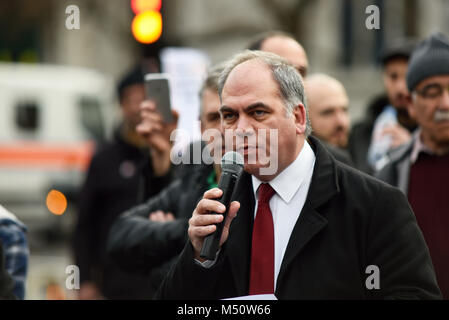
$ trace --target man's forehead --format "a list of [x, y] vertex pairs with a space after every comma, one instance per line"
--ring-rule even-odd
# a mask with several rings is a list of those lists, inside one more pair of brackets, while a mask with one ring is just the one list
[[407, 71], [408, 66], [408, 62], [405, 60], [397, 60], [399, 61], [391, 62], [390, 62], [384, 67], [383, 72], [384, 75], [399, 74], [401, 74], [405, 76]]
[[223, 97], [229, 89], [238, 89], [242, 90], [249, 89], [248, 87], [254, 84], [254, 82], [262, 84], [268, 80], [272, 80], [271, 71], [266, 63], [260, 59], [257, 58], [245, 61], [236, 66], [229, 74], [225, 82], [223, 89]]
[[337, 80], [333, 78], [323, 75], [312, 75], [304, 81], [305, 90], [308, 98], [308, 100], [318, 100], [323, 99], [327, 97], [336, 97], [334, 96], [343, 97], [347, 97], [346, 91], [343, 85]]
[[269, 68], [266, 62], [265, 62], [260, 58], [252, 58], [241, 63], [234, 67], [233, 69], [230, 73], [230, 75], [234, 72], [239, 71], [243, 71], [241, 70], [247, 71], [247, 69], [257, 68], [262, 70], [265, 69], [269, 72]]
[[318, 110], [316, 111], [321, 111], [325, 109], [338, 109], [342, 108], [346, 109], [349, 103], [348, 98], [342, 95], [335, 95], [333, 96], [329, 96], [325, 97], [312, 107], [311, 110], [315, 108]]
[[407, 58], [401, 57], [396, 57], [398, 58], [393, 58], [384, 64], [384, 69], [397, 67], [400, 66], [407, 66], [409, 61]]

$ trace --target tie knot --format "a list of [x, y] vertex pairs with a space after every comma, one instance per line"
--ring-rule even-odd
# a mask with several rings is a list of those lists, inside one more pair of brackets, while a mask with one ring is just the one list
[[268, 203], [271, 198], [275, 193], [275, 190], [267, 183], [262, 183], [259, 187], [258, 192], [259, 190], [258, 196], [258, 200], [259, 202]]

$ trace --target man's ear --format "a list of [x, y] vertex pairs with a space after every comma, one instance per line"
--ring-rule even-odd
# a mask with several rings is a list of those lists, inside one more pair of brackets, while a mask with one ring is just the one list
[[414, 104], [414, 99], [415, 101], [416, 97], [411, 96], [417, 94], [415, 93], [411, 93], [407, 95], [405, 99], [406, 101], [407, 110], [411, 118], [416, 120], [416, 114]]
[[306, 130], [306, 125], [307, 121], [306, 110], [304, 105], [300, 103], [293, 110], [293, 116], [295, 120], [296, 130], [297, 134], [304, 134]]

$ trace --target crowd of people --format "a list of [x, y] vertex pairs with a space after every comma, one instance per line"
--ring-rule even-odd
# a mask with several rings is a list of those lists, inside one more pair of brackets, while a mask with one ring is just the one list
[[[210, 68], [200, 92], [200, 124], [202, 133], [212, 129], [222, 134], [189, 144], [186, 154], [192, 158], [195, 152], [208, 153], [212, 160], [174, 165], [171, 160], [172, 142], [169, 135], [177, 128], [178, 113], [172, 109], [174, 122], [166, 123], [158, 110], [158, 105], [145, 95], [144, 80], [145, 70], [140, 66], [126, 75], [118, 85], [118, 93], [123, 119], [112, 140], [98, 149], [90, 165], [80, 198], [79, 213], [73, 240], [75, 263], [80, 269], [81, 283], [78, 299], [217, 299], [260, 294], [273, 294], [279, 299], [449, 299], [449, 199], [447, 195], [449, 176], [449, 37], [436, 31], [421, 41], [399, 40], [384, 50], [381, 61], [385, 93], [372, 100], [362, 121], [351, 124], [349, 108], [350, 98], [340, 80], [323, 73], [311, 73], [306, 51], [292, 35], [275, 31], [259, 35], [241, 52]], [[233, 139], [233, 151], [243, 154], [244, 167], [228, 208], [218, 201], [224, 191], [218, 189], [221, 173], [220, 158], [227, 150], [226, 139]], [[214, 232], [219, 222], [224, 224], [219, 247], [214, 260], [206, 260], [200, 253], [206, 236]], [[0, 274], [0, 295], [12, 295], [14, 281], [2, 270]], [[367, 286], [367, 279], [372, 265], [380, 270], [378, 286]], [[276, 164], [274, 172], [264, 173], [267, 164], [257, 155], [261, 150]], [[16, 279], [14, 295], [23, 299], [23, 283]], [[26, 228], [15, 219], [14, 228]], [[276, 130], [276, 136], [259, 133]]]

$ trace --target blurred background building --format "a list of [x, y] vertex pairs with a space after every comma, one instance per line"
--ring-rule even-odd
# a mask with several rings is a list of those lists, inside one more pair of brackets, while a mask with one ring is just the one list
[[[213, 62], [219, 62], [238, 50], [244, 48], [255, 34], [266, 30], [279, 29], [295, 34], [309, 55], [312, 71], [326, 71], [342, 79], [352, 99], [353, 111], [357, 117], [364, 98], [378, 88], [372, 86], [379, 81], [360, 81], [360, 76], [370, 80], [375, 74], [376, 60], [383, 45], [398, 37], [422, 37], [437, 29], [444, 32], [449, 30], [449, 2], [445, 0], [400, 0], [396, 1], [374, 0], [249, 0], [245, 1], [231, 0], [206, 1], [202, 0], [162, 0], [163, 32], [161, 39], [151, 45], [141, 45], [132, 37], [131, 24], [134, 14], [131, 9], [130, 0], [117, 0], [105, 2], [98, 0], [44, 0], [37, 2], [26, 0], [0, 3], [0, 60], [59, 64], [88, 67], [107, 74], [116, 79], [128, 69], [143, 55], [154, 55], [165, 45], [194, 47], [205, 51]], [[66, 30], [66, 7], [73, 4], [79, 6], [81, 24], [79, 30]], [[369, 15], [365, 11], [369, 5], [376, 5], [380, 10], [380, 30], [368, 30], [364, 24]], [[357, 87], [368, 83], [368, 87]]]
[[[245, 48], [256, 34], [273, 29], [286, 31], [296, 36], [308, 54], [311, 72], [324, 72], [340, 80], [347, 90], [350, 101], [350, 113], [354, 123], [363, 116], [369, 99], [383, 90], [378, 63], [379, 54], [384, 46], [398, 37], [422, 38], [435, 29], [449, 34], [449, 0], [255, 0], [163, 0], [161, 9], [163, 28], [161, 37], [153, 44], [140, 44], [133, 36], [131, 25], [135, 14], [131, 8], [131, 0], [17, 0], [0, 2], [0, 114], [9, 122], [16, 121], [21, 142], [32, 136], [37, 102], [31, 98], [14, 100], [15, 95], [22, 98], [20, 91], [13, 95], [12, 78], [21, 86], [27, 85], [35, 91], [44, 92], [46, 86], [58, 87], [63, 94], [39, 102], [56, 108], [62, 104], [70, 104], [68, 97], [75, 97], [82, 129], [70, 129], [69, 123], [61, 123], [52, 133], [60, 139], [62, 132], [73, 132], [74, 137], [64, 141], [82, 143], [106, 138], [114, 121], [117, 107], [115, 84], [121, 75], [143, 59], [150, 67], [156, 64], [160, 50], [166, 47], [184, 47], [200, 49], [214, 63], [222, 61], [234, 53]], [[48, 285], [65, 284], [65, 267], [72, 262], [66, 243], [68, 237], [58, 236], [46, 243], [30, 241], [32, 257], [30, 262], [28, 298], [45, 298], [51, 291]], [[74, 166], [70, 166], [68, 175], [46, 180], [42, 190], [56, 189], [68, 192], [67, 212], [56, 217], [66, 219], [70, 229], [75, 202], [70, 201], [70, 192], [84, 176], [85, 165], [83, 155]], [[22, 174], [20, 184], [0, 184], [0, 200], [17, 204], [26, 190], [33, 192], [27, 184], [32, 184], [31, 180], [45, 182], [35, 174], [54, 176], [56, 171], [39, 168], [33, 173]], [[3, 124], [0, 129], [0, 165], [5, 165], [1, 158], [5, 153], [1, 148], [10, 147], [14, 138], [12, 125]], [[80, 28], [71, 30], [66, 27], [66, 8], [74, 4], [79, 8]], [[378, 6], [380, 14], [380, 29], [369, 30], [365, 24], [370, 14], [365, 12], [369, 5]], [[40, 203], [41, 209], [50, 211], [47, 192], [34, 191], [34, 203]], [[0, 168], [0, 179], [15, 179], [7, 165]], [[24, 63], [19, 74], [18, 68], [11, 71], [11, 63]], [[34, 130], [41, 140], [52, 135]], [[92, 150], [87, 147], [82, 151], [88, 155]], [[20, 111], [11, 111], [12, 106]], [[61, 166], [67, 169], [67, 162]]]

